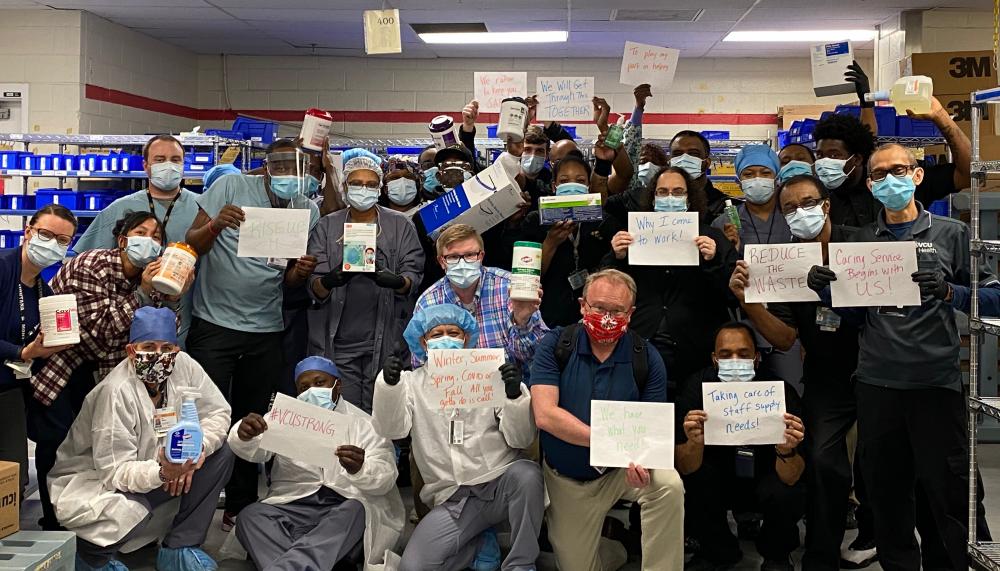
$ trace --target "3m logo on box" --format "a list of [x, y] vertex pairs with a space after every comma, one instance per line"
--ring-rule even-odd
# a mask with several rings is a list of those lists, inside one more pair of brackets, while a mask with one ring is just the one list
[[989, 56], [968, 56], [964, 57], [954, 57], [949, 61], [952, 67], [948, 70], [950, 76], [957, 79], [968, 78], [978, 78], [991, 77], [991, 72], [992, 68], [991, 61]]

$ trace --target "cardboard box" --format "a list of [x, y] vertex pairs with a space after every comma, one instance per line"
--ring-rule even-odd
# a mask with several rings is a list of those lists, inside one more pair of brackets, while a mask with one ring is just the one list
[[20, 483], [19, 464], [11, 462], [0, 461], [0, 539], [19, 531], [19, 511]]
[[[904, 60], [902, 75], [924, 75], [932, 78], [934, 85], [935, 96], [940, 93], [947, 94], [964, 93], [966, 99], [974, 91], [998, 86], [998, 81], [993, 64], [994, 52], [987, 50], [982, 51], [914, 53]], [[891, 86], [882, 86], [881, 89], [887, 89]]]
[[551, 225], [561, 221], [566, 221], [570, 220], [575, 222], [594, 221], [599, 221], [603, 219], [602, 203], [600, 194], [595, 193], [589, 194], [554, 196], [543, 196], [539, 198], [539, 213], [541, 225]]
[[[996, 133], [997, 123], [995, 114], [1000, 113], [1000, 108], [991, 105], [987, 107], [987, 112], [980, 122], [980, 159], [985, 160], [1000, 160], [1000, 137]], [[970, 92], [952, 94], [942, 93], [935, 93], [942, 106], [952, 115], [959, 128], [971, 139]]]
[[501, 164], [495, 163], [453, 190], [421, 208], [418, 213], [428, 235], [434, 240], [447, 227], [454, 224], [469, 224], [481, 233], [500, 223], [516, 212], [520, 204], [524, 203], [519, 185], [507, 173]]
[[826, 111], [835, 111], [836, 104], [827, 104], [825, 105], [788, 105], [779, 107], [777, 112], [778, 118], [778, 128], [782, 130], [786, 130], [790, 128], [793, 122], [805, 119], [819, 119], [822, 113]]

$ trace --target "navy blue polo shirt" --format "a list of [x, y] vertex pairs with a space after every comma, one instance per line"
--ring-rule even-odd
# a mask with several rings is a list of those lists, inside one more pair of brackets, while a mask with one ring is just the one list
[[[560, 371], [555, 352], [562, 329], [557, 328], [549, 332], [538, 345], [531, 366], [531, 385], [548, 385], [560, 388], [558, 406], [590, 426], [591, 400], [605, 400], [643, 402], [666, 402], [667, 373], [661, 356], [646, 342], [648, 368], [648, 376], [644, 392], [640, 395], [634, 378], [631, 354], [633, 345], [632, 332], [627, 332], [619, 341], [611, 356], [601, 364], [594, 356], [586, 332], [581, 326], [578, 333], [575, 353], [571, 355], [564, 370]], [[570, 444], [542, 430], [539, 440], [547, 463], [563, 476], [585, 481], [597, 479], [601, 474], [589, 465], [590, 448]]]

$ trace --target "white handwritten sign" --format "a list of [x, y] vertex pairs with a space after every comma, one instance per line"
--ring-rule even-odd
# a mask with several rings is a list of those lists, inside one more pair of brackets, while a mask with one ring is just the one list
[[818, 241], [786, 244], [749, 244], [745, 246], [744, 258], [749, 266], [749, 286], [745, 289], [746, 302], [752, 303], [819, 301], [819, 296], [807, 286], [807, 275], [813, 265], [822, 265], [822, 246]]
[[830, 284], [833, 307], [917, 306], [921, 304], [919, 288], [912, 280], [911, 274], [917, 271], [916, 243], [911, 241], [898, 242], [850, 243], [829, 244], [829, 266], [836, 274], [837, 280]]
[[449, 349], [428, 351], [428, 371], [431, 378], [430, 385], [436, 396], [431, 402], [437, 402], [441, 410], [483, 408], [493, 408], [501, 406], [506, 391], [498, 368], [505, 362], [505, 349]]
[[365, 48], [367, 54], [401, 53], [401, 44], [399, 10], [395, 9], [387, 10], [367, 10], [363, 12], [364, 24]]
[[632, 236], [633, 242], [628, 249], [628, 261], [630, 265], [693, 266], [699, 265], [700, 253], [694, 241], [699, 232], [698, 214], [693, 212], [628, 212], [628, 231]]
[[480, 112], [494, 113], [499, 112], [501, 102], [505, 99], [511, 97], [526, 97], [527, 91], [527, 74], [523, 72], [474, 72], [474, 97], [479, 103]]
[[538, 77], [536, 86], [539, 103], [537, 110], [537, 119], [541, 121], [591, 121], [593, 117], [594, 77]]
[[352, 417], [346, 414], [332, 411], [299, 400], [278, 392], [271, 410], [263, 416], [268, 428], [261, 437], [260, 444], [261, 448], [298, 461], [325, 468], [334, 468], [340, 463], [335, 454], [337, 446], [351, 444], [348, 440], [348, 434], [353, 422]]
[[627, 41], [626, 40], [620, 75], [620, 83], [633, 86], [644, 84], [650, 84], [651, 86], [665, 88], [669, 87], [673, 82], [679, 56], [679, 50]]
[[749, 382], [717, 382], [703, 383], [703, 404], [707, 417], [704, 429], [705, 445], [752, 445], [777, 444], [784, 441], [785, 424], [783, 416], [786, 409], [783, 381], [753, 381]]
[[274, 208], [242, 207], [246, 218], [239, 228], [238, 257], [254, 257], [297, 258], [305, 254], [307, 250], [310, 216], [310, 211], [306, 209]]
[[591, 424], [590, 465], [601, 467], [627, 467], [631, 463], [650, 469], [672, 469], [674, 465], [674, 405], [670, 403], [657, 403], [592, 400], [591, 405]]

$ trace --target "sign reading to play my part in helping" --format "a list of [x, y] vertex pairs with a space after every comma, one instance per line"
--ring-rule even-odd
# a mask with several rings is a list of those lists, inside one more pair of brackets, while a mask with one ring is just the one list
[[537, 117], [538, 121], [555, 121], [560, 122], [593, 121], [594, 77], [537, 77], [536, 91], [538, 98]]
[[342, 270], [346, 272], [375, 272], [377, 225], [362, 223], [345, 223], [343, 237], [343, 259]]
[[431, 378], [429, 386], [435, 395], [431, 402], [438, 404], [438, 410], [485, 408], [499, 408], [505, 395], [505, 389], [499, 369], [505, 362], [505, 349], [448, 349], [428, 351], [427, 368]]
[[309, 234], [310, 210], [306, 209], [243, 207], [245, 219], [239, 228], [238, 257], [297, 258], [306, 254]]
[[813, 265], [823, 265], [822, 254], [822, 246], [819, 242], [811, 243], [804, 242], [787, 244], [749, 244], [745, 245], [744, 260], [749, 264], [749, 285], [745, 291], [746, 303], [791, 302], [819, 301], [819, 296], [807, 286], [807, 275]]
[[757, 445], [776, 444], [784, 442], [785, 425], [783, 416], [786, 410], [784, 387], [783, 381], [754, 381], [750, 382], [703, 382], [703, 404], [707, 417], [704, 429], [705, 445]]
[[829, 244], [829, 266], [836, 274], [837, 280], [830, 283], [833, 307], [871, 307], [882, 306], [889, 307], [920, 306], [921, 302], [919, 287], [912, 279], [912, 274], [917, 271], [916, 243], [911, 241], [900, 242], [842, 243]]
[[694, 240], [698, 235], [699, 225], [697, 212], [628, 212], [628, 231], [632, 236], [633, 242], [628, 248], [628, 261], [630, 265], [699, 266], [700, 254]]
[[811, 45], [811, 54], [813, 85], [815, 95], [819, 97], [842, 94], [855, 93], [855, 84], [846, 81], [844, 76], [854, 59], [853, 51], [850, 42], [845, 40], [840, 42], [817, 44]]
[[674, 405], [670, 403], [658, 403], [593, 400], [591, 406], [590, 465], [598, 467], [627, 467], [631, 463], [650, 469], [672, 469], [674, 465]]
[[500, 105], [503, 100], [510, 97], [525, 97], [527, 92], [527, 72], [474, 72], [474, 97], [479, 103], [479, 112], [496, 113], [500, 111]]
[[387, 10], [366, 10], [363, 15], [364, 21], [365, 49], [367, 54], [371, 55], [376, 54], [401, 53], [401, 42], [399, 12], [396, 8]]
[[308, 464], [328, 468], [334, 468], [340, 463], [334, 452], [338, 446], [352, 443], [348, 441], [348, 434], [353, 420], [349, 415], [325, 409], [282, 394], [278, 393], [271, 409], [263, 416], [268, 428], [261, 437], [260, 444], [261, 448]]
[[620, 75], [620, 83], [633, 86], [644, 84], [649, 84], [654, 87], [667, 88], [673, 83], [679, 56], [679, 50], [626, 41], [623, 56]]

